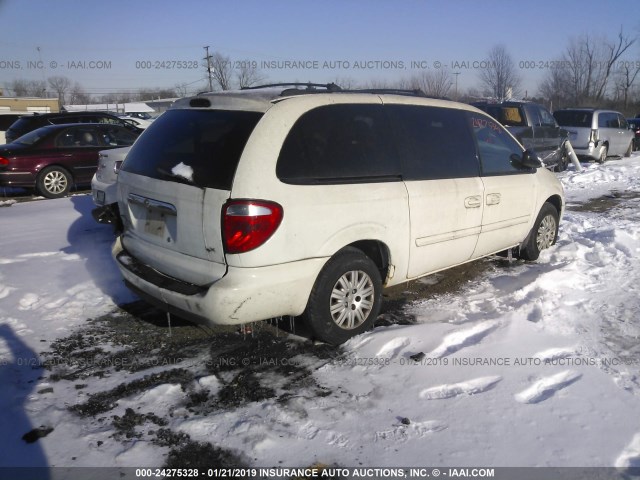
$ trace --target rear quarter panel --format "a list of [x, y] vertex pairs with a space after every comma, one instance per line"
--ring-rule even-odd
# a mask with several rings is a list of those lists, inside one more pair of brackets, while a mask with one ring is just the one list
[[[377, 240], [388, 246], [391, 256], [391, 262], [396, 268], [395, 279], [406, 276], [409, 234], [408, 199], [406, 188], [402, 181], [340, 185], [292, 185], [281, 182], [276, 175], [276, 165], [282, 144], [295, 121], [305, 112], [317, 106], [326, 104], [326, 97], [308, 96], [285, 100], [273, 106], [257, 125], [245, 148], [237, 169], [230, 198], [253, 198], [274, 201], [283, 206], [284, 214], [280, 227], [268, 241], [256, 250], [238, 255], [226, 255], [229, 266], [248, 267], [283, 263], [312, 258], [328, 258], [345, 246], [360, 240]], [[331, 103], [350, 103], [355, 101], [348, 95], [331, 96]], [[372, 103], [382, 103], [376, 95], [366, 101]], [[360, 95], [358, 103], [364, 102]]]

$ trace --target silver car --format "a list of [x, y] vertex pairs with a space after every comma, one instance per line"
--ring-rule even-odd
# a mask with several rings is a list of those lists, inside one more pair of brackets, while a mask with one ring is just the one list
[[125, 158], [131, 147], [124, 147], [115, 149], [99, 151], [99, 155], [98, 168], [93, 177], [91, 184], [94, 203], [98, 206], [108, 205], [117, 202], [116, 189], [117, 174]]
[[627, 121], [621, 113], [615, 111], [583, 108], [556, 110], [553, 115], [560, 126], [564, 127], [569, 133], [569, 139], [578, 157], [603, 163], [608, 156], [630, 156], [633, 148], [633, 132], [629, 129]]

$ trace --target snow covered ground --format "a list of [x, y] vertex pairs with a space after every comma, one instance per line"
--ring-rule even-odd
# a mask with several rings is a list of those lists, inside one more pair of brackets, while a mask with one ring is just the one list
[[[113, 411], [120, 416], [130, 407], [165, 418], [172, 429], [239, 453], [253, 466], [308, 466], [317, 463], [342, 466], [640, 466], [640, 154], [628, 159], [612, 160], [603, 165], [585, 164], [585, 171], [560, 173], [570, 207], [562, 221], [558, 243], [533, 264], [492, 260], [487, 272], [467, 282], [462, 291], [412, 303], [404, 309], [416, 318], [416, 324], [381, 327], [347, 342], [344, 355], [314, 367], [314, 380], [330, 394], [321, 397], [303, 388], [285, 401], [269, 399], [206, 415], [182, 415], [185, 392], [178, 384], [166, 383], [119, 401]], [[52, 383], [43, 369], [33, 368], [54, 339], [69, 335], [93, 318], [135, 298], [123, 285], [110, 255], [111, 229], [93, 222], [91, 196], [75, 196], [63, 199], [22, 203], [0, 202], [0, 456], [0, 466], [161, 466], [168, 449], [137, 438], [114, 440], [112, 426], [76, 415], [67, 408], [81, 402], [72, 384]], [[124, 371], [87, 387], [92, 394], [127, 381], [131, 375]], [[197, 387], [215, 396], [223, 382], [212, 375], [199, 378]], [[30, 445], [20, 439], [26, 433], [39, 426], [54, 430]], [[577, 205], [603, 196], [617, 206], [581, 209]], [[438, 281], [440, 273], [427, 281]]]

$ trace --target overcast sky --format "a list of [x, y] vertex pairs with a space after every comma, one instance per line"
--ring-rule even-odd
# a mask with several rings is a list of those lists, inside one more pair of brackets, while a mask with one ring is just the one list
[[[358, 81], [396, 79], [441, 67], [457, 73], [460, 90], [479, 85], [478, 72], [492, 47], [500, 43], [506, 46], [523, 78], [523, 89], [530, 95], [537, 93], [537, 84], [553, 61], [560, 57], [572, 38], [588, 32], [595, 38], [615, 39], [621, 26], [628, 35], [640, 35], [640, 1], [539, 0], [524, 2], [498, 1], [317, 1], [313, 2], [275, 1], [179, 1], [0, 0], [0, 87], [17, 78], [40, 80], [56, 75], [63, 75], [81, 83], [87, 92], [94, 94], [134, 90], [145, 87], [171, 87], [180, 83], [195, 91], [205, 87], [204, 46], [229, 56], [233, 63], [247, 61], [254, 62], [268, 81], [313, 81], [324, 82], [347, 77]], [[640, 61], [639, 41], [626, 56], [626, 60]], [[293, 61], [301, 62], [305, 69], [293, 70]]]

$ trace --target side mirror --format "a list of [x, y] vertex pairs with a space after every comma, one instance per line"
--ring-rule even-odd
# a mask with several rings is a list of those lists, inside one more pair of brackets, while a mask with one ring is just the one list
[[524, 168], [529, 168], [536, 169], [542, 167], [543, 165], [537, 154], [532, 150], [526, 149], [522, 156], [515, 154], [511, 155], [511, 159], [515, 164]]

